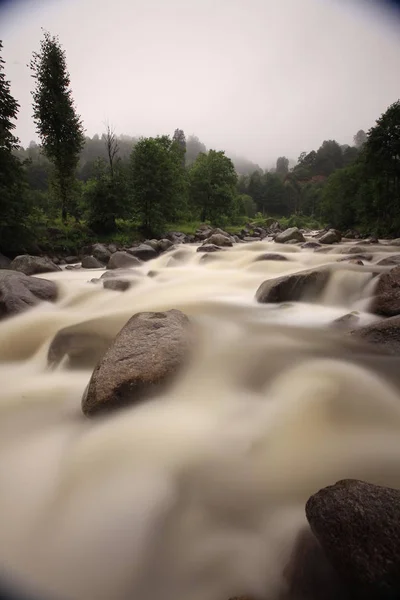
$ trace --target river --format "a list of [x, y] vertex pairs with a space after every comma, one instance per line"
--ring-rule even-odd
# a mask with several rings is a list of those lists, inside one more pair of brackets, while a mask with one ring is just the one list
[[[264, 241], [239, 245], [204, 259], [194, 246], [183, 246], [131, 271], [136, 284], [126, 292], [109, 291], [89, 280], [102, 274], [98, 271], [72, 270], [43, 275], [59, 284], [59, 300], [0, 323], [0, 562], [5, 574], [32, 591], [48, 592], [50, 599], [81, 600], [223, 600], [246, 593], [268, 600], [280, 600], [284, 591], [283, 571], [300, 528], [305, 525], [304, 505], [310, 494], [342, 478], [352, 477], [400, 488], [400, 364], [397, 359], [383, 358], [351, 345], [346, 334], [332, 330], [331, 321], [353, 310], [359, 311], [361, 326], [378, 319], [367, 311], [374, 283], [370, 268], [338, 262], [340, 246], [327, 254]], [[198, 344], [196, 356], [171, 390], [146, 403], [103, 418], [87, 419], [81, 414], [81, 399], [92, 369], [71, 369], [65, 362], [52, 369], [47, 365], [47, 351], [58, 330], [75, 324], [101, 335], [114, 336], [135, 312], [173, 309], [184, 311], [197, 328]], [[253, 295], [264, 280], [325, 264], [334, 266], [334, 275], [319, 303], [257, 304]], [[289, 261], [255, 261], [265, 251], [285, 254]], [[386, 248], [374, 256], [373, 263], [388, 253]]]

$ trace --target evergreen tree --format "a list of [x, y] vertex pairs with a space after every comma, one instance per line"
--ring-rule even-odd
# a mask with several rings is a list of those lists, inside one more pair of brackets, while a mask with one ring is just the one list
[[181, 157], [182, 165], [185, 166], [186, 158], [186, 138], [183, 130], [179, 129], [176, 129], [173, 136], [173, 142], [176, 144], [177, 150], [181, 155]]
[[[19, 148], [19, 140], [14, 134], [16, 120], [19, 108], [18, 103], [11, 94], [10, 83], [5, 77], [4, 68], [5, 63], [0, 54], [0, 249], [7, 254], [17, 248], [26, 236], [25, 224], [28, 213], [28, 203], [22, 165], [13, 152]], [[2, 44], [0, 40], [0, 53], [2, 50]]]
[[43, 151], [55, 167], [55, 181], [57, 186], [61, 207], [62, 219], [66, 220], [71, 208], [71, 191], [80, 153], [85, 142], [83, 125], [80, 117], [76, 112], [70, 87], [70, 76], [67, 69], [66, 56], [57, 37], [52, 37], [48, 32], [44, 32], [44, 37], [41, 43], [39, 52], [34, 52], [30, 66], [35, 83], [35, 89], [33, 93], [33, 116], [42, 144]]

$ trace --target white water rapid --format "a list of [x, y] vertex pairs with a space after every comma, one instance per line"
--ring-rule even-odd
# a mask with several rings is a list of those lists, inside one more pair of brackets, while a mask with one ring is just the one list
[[[38, 590], [52, 600], [225, 600], [245, 593], [267, 600], [280, 600], [285, 592], [283, 573], [299, 529], [305, 524], [304, 505], [310, 494], [347, 476], [400, 488], [400, 362], [395, 358], [380, 357], [330, 328], [331, 321], [353, 310], [359, 310], [361, 326], [377, 319], [366, 312], [373, 283], [369, 268], [336, 262], [339, 256], [265, 242], [242, 244], [204, 259], [194, 246], [183, 246], [131, 271], [136, 284], [127, 292], [116, 292], [88, 282], [102, 272], [77, 270], [42, 275], [59, 283], [59, 300], [54, 304], [43, 304], [23, 314], [0, 322], [0, 565], [5, 575], [32, 591]], [[186, 313], [195, 325], [200, 345], [193, 360], [172, 389], [153, 400], [102, 418], [86, 419], [81, 412], [81, 398], [92, 370], [72, 369], [63, 363], [53, 370], [47, 366], [47, 352], [53, 338], [61, 328], [80, 323], [83, 330], [113, 337], [135, 312], [168, 310], [174, 308]], [[265, 279], [328, 263], [336, 270], [320, 303], [257, 304], [253, 295]], [[264, 252], [283, 252], [289, 261], [254, 261]]]

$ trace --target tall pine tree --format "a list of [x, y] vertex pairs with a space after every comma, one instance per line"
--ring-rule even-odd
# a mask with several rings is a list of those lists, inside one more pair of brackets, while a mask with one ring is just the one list
[[75, 108], [70, 87], [70, 76], [67, 68], [65, 51], [63, 50], [57, 37], [52, 37], [48, 31], [44, 33], [39, 52], [34, 52], [30, 67], [36, 83], [33, 94], [33, 117], [41, 140], [44, 153], [54, 165], [56, 187], [60, 201], [62, 217], [64, 221], [71, 210], [70, 206], [73, 186], [73, 181], [80, 154], [84, 144], [84, 131], [81, 119]]

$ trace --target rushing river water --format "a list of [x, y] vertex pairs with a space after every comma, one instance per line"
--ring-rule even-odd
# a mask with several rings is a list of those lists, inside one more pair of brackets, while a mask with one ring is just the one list
[[[304, 505], [308, 497], [323, 486], [349, 476], [400, 488], [400, 362], [396, 359], [376, 356], [329, 327], [333, 320], [353, 310], [359, 310], [361, 326], [377, 319], [366, 311], [374, 284], [370, 268], [339, 263], [336, 248], [327, 254], [264, 242], [239, 245], [206, 258], [192, 246], [183, 246], [131, 271], [136, 284], [127, 292], [110, 291], [88, 281], [102, 272], [77, 270], [43, 275], [58, 282], [61, 296], [55, 305], [45, 304], [0, 324], [0, 563], [5, 573], [32, 588], [49, 592], [49, 599], [84, 600], [222, 600], [245, 592], [269, 600], [279, 600], [284, 592], [283, 572], [299, 529], [305, 524]], [[88, 420], [81, 415], [81, 399], [92, 370], [70, 369], [65, 363], [52, 370], [47, 365], [47, 352], [54, 335], [63, 327], [81, 324], [82, 330], [113, 337], [133, 314], [142, 311], [161, 311], [175, 308], [185, 312], [196, 326], [199, 343], [195, 358], [171, 390], [149, 402], [104, 418]], [[318, 304], [261, 305], [253, 299], [258, 286], [266, 279], [325, 264], [334, 266], [334, 276]], [[285, 253], [288, 261], [254, 261], [266, 251]]]

